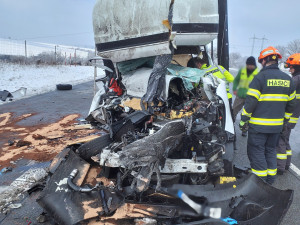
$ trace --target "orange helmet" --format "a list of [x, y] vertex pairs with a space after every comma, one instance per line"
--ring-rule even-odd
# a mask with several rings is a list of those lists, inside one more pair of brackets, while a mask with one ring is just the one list
[[294, 54], [290, 56], [289, 57], [286, 61], [285, 64], [285, 68], [288, 68], [292, 66], [300, 66], [300, 53], [295, 53], [297, 54]]
[[277, 58], [277, 55], [280, 60], [282, 57], [278, 50], [275, 48], [271, 46], [261, 51], [259, 57], [258, 56], [258, 61], [261, 62], [262, 60], [263, 59], [269, 56], [274, 56], [274, 58], [272, 57], [274, 60]]

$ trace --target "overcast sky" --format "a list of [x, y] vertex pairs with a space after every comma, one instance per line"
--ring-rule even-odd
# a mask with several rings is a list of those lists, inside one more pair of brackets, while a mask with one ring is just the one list
[[[5, 38], [18, 39], [59, 44], [73, 45], [85, 47], [94, 45], [92, 23], [92, 12], [93, 6], [96, 0], [0, 0], [0, 38]], [[290, 40], [300, 39], [299, 18], [300, 0], [290, 0], [286, 1], [278, 0], [228, 0], [229, 32], [230, 52], [239, 52], [243, 55], [246, 56], [251, 54], [253, 40], [249, 39], [254, 36], [269, 39], [264, 41], [264, 47], [271, 45], [286, 45]], [[261, 48], [262, 43], [260, 39], [255, 41], [254, 55], [257, 56]]]

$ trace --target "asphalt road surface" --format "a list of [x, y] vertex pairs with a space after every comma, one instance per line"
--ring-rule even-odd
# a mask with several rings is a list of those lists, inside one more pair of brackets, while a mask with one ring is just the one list
[[[88, 82], [73, 87], [73, 90], [69, 91], [55, 91], [17, 101], [2, 105], [0, 105], [0, 114], [7, 112], [13, 112], [19, 115], [27, 113], [36, 113], [36, 115], [25, 121], [23, 125], [27, 125], [33, 126], [36, 124], [53, 122], [63, 116], [74, 113], [79, 113], [84, 117], [87, 115], [93, 94], [93, 82]], [[294, 190], [294, 197], [293, 202], [284, 219], [281, 225], [295, 225], [300, 224], [299, 206], [300, 200], [300, 176], [297, 174], [300, 167], [300, 137], [300, 127], [298, 124], [292, 132], [291, 139], [291, 145], [293, 152], [292, 162], [295, 167], [282, 176], [278, 177], [274, 185], [275, 187], [283, 190], [288, 189]], [[36, 219], [42, 211], [42, 210], [35, 201], [39, 194], [33, 193], [32, 195], [28, 196], [21, 202], [22, 206], [21, 208], [15, 209], [6, 215], [0, 214], [0, 225], [28, 225], [39, 224]], [[234, 161], [237, 166], [246, 166], [250, 167], [246, 152], [246, 147], [247, 137], [242, 137], [237, 125], [237, 148]], [[26, 167], [26, 162], [20, 161], [18, 165], [19, 169], [15, 169], [11, 174], [8, 173], [2, 176], [0, 180], [0, 185], [6, 185], [16, 177], [16, 173], [21, 173], [21, 168]], [[53, 222], [49, 221], [43, 225], [48, 225], [53, 224]], [[46, 164], [37, 164], [37, 166], [46, 166]]]
[[[47, 124], [52, 123], [65, 116], [71, 114], [81, 114], [83, 119], [87, 116], [93, 96], [93, 81], [73, 86], [73, 89], [68, 91], [54, 91], [39, 95], [11, 102], [6, 104], [0, 105], [0, 114], [8, 112], [13, 112], [15, 117], [25, 114], [30, 113], [35, 115], [19, 122], [18, 125], [29, 126], [34, 126], [40, 124]], [[35, 192], [30, 195], [25, 194], [25, 199], [21, 201], [22, 207], [12, 210], [6, 215], [0, 214], [0, 225], [37, 225], [35, 224], [51, 225], [56, 224], [52, 221], [48, 221], [44, 223], [38, 223], [37, 219], [43, 211], [41, 207], [36, 202], [36, 200], [39, 196], [39, 192]], [[45, 167], [49, 165], [49, 163], [41, 163], [24, 160], [19, 160], [13, 171], [0, 175], [0, 191], [2, 186], [9, 185], [12, 181], [29, 169], [27, 168]], [[0, 136], [0, 148], [4, 144]]]

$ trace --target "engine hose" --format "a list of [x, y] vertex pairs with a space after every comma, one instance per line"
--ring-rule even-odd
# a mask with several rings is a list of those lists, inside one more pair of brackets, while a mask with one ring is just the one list
[[110, 214], [109, 213], [109, 209], [108, 206], [106, 202], [104, 190], [102, 189], [100, 189], [100, 196], [103, 208], [106, 215]]
[[80, 192], [90, 192], [96, 188], [98, 186], [96, 185], [95, 187], [91, 188], [83, 188], [78, 186], [73, 183], [73, 180], [76, 175], [77, 175], [78, 171], [77, 169], [74, 169], [70, 174], [68, 177], [67, 183], [70, 188], [75, 191]]

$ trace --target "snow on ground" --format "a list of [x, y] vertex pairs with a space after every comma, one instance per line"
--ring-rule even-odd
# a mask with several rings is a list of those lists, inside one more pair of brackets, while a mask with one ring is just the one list
[[[93, 80], [94, 76], [94, 67], [90, 66], [70, 66], [58, 65], [54, 66], [46, 65], [21, 65], [9, 63], [4, 63], [0, 62], [0, 90], [6, 90], [12, 92], [22, 87], [28, 88], [27, 89], [26, 97], [51, 91], [56, 89], [56, 84], [65, 83], [73, 85]], [[104, 73], [98, 68], [98, 76]], [[3, 103], [1, 100], [0, 104]]]
[[[44, 52], [53, 53], [56, 51], [58, 55], [60, 54], [63, 56], [69, 57], [71, 55], [73, 58], [76, 50], [76, 57], [86, 58], [90, 52], [94, 52], [94, 49], [79, 47], [53, 44], [27, 41], [26, 44], [26, 52], [28, 57], [33, 56], [35, 56]], [[21, 40], [13, 40], [0, 38], [0, 55], [12, 55], [25, 56], [25, 41]]]

